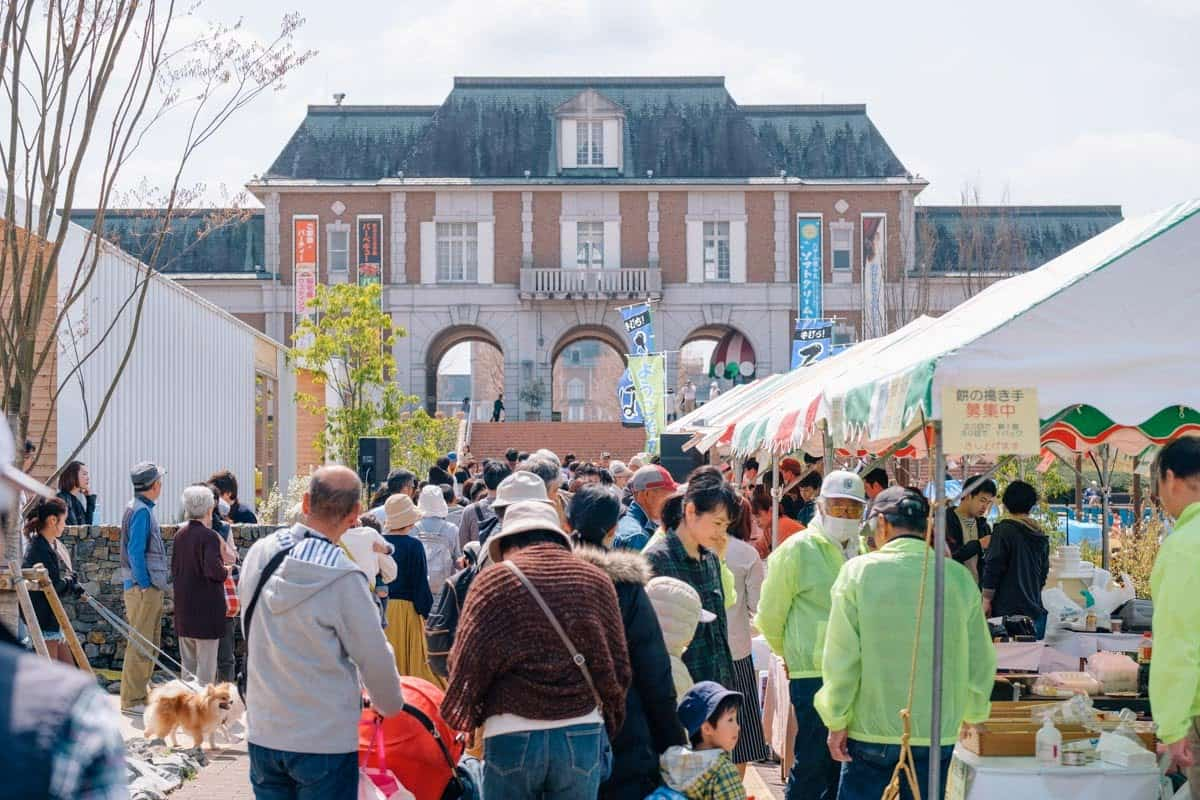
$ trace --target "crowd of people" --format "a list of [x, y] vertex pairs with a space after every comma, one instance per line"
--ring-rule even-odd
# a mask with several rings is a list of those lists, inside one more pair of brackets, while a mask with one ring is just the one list
[[[776, 758], [764, 736], [752, 640], [759, 633], [784, 664], [796, 726], [787, 798], [856, 800], [881, 797], [908, 741], [920, 782], [936, 747], [944, 774], [961, 727], [987, 719], [997, 660], [986, 617], [1026, 617], [1040, 635], [1047, 620], [1040, 593], [1048, 571], [1049, 538], [1032, 514], [1039, 499], [1030, 483], [1010, 480], [1000, 497], [1005, 514], [989, 523], [998, 487], [986, 477], [967, 480], [956, 504], [933, 510], [925, 492], [891, 484], [886, 471], [823, 470], [816, 458], [782, 459], [778, 488], [755, 461], [697, 467], [681, 484], [650, 454], [587, 463], [548, 451], [510, 451], [495, 459], [440, 458], [422, 479], [404, 468], [393, 471], [367, 502], [356, 473], [339, 465], [316, 469], [290, 526], [257, 540], [239, 566], [229, 524], [255, 521], [227, 471], [182, 492], [184, 517], [169, 558], [156, 517], [164, 471], [152, 462], [136, 465], [119, 537], [127, 621], [157, 646], [165, 591], [171, 587], [183, 672], [199, 685], [235, 679], [233, 641], [239, 623], [245, 642], [245, 696], [252, 784], [257, 798], [357, 797], [361, 753], [374, 747], [374, 731], [412, 714], [417, 694], [453, 741], [436, 738], [445, 759], [412, 778], [437, 798], [452, 785], [488, 798], [743, 798], [746, 765]], [[1167, 541], [1180, 555], [1179, 565], [1159, 563], [1154, 580], [1179, 605], [1162, 619], [1192, 635], [1196, 616], [1179, 616], [1195, 583], [1190, 511], [1200, 506], [1200, 439], [1183, 438], [1164, 449], [1158, 464], [1164, 504], [1189, 535]], [[59, 593], [78, 592], [78, 580], [59, 537], [67, 524], [95, 513], [86, 465], [72, 463], [62, 474], [60, 496], [35, 503], [26, 514], [26, 565], [44, 564]], [[935, 512], [946, 517], [944, 694], [940, 730], [931, 730], [928, 676], [933, 632], [928, 535]], [[1171, 683], [1152, 677], [1151, 693], [1177, 702], [1164, 737], [1178, 766], [1191, 765], [1197, 675], [1174, 670]], [[126, 648], [120, 706], [133, 714], [142, 711], [154, 663], [144, 653]], [[53, 657], [70, 661], [53, 613], [42, 599], [33, 607]], [[404, 748], [394, 748], [396, 775], [405, 778]]]

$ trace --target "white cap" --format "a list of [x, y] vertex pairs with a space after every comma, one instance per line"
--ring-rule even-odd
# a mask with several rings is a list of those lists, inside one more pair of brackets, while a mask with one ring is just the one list
[[829, 473], [823, 480], [820, 492], [821, 497], [829, 499], [848, 499], [857, 501], [865, 504], [866, 500], [865, 488], [862, 478], [855, 473], [845, 470], [836, 470]]

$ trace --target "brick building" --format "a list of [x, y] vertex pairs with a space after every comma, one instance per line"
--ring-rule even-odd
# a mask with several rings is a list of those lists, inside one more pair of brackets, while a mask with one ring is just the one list
[[[578, 377], [552, 367], [576, 343], [625, 352], [619, 305], [652, 297], [658, 349], [669, 352], [668, 380], [678, 374], [678, 353], [686, 343], [740, 332], [752, 347], [756, 376], [789, 369], [791, 331], [797, 314], [798, 230], [818, 231], [825, 316], [837, 318], [836, 337], [844, 342], [882, 333], [915, 314], [944, 312], [996, 275], [1028, 267], [1030, 259], [1062, 251], [1120, 220], [1119, 208], [1026, 209], [1010, 225], [996, 209], [921, 209], [914, 202], [928, 183], [905, 168], [861, 105], [738, 105], [719, 77], [627, 78], [485, 78], [456, 78], [448, 98], [435, 106], [312, 106], [271, 167], [247, 184], [265, 210], [214, 236], [171, 270], [177, 279], [274, 338], [287, 342], [296, 320], [296, 252], [306, 260], [300, 271], [322, 284], [380, 278], [384, 307], [407, 332], [394, 346], [401, 385], [433, 407], [438, 395], [437, 365], [450, 348], [467, 340], [494, 350], [503, 372], [488, 384], [503, 387], [510, 420], [562, 411], [563, 417], [604, 418], [579, 401]], [[965, 281], [958, 267], [966, 252], [1015, 237], [1027, 243], [1037, 236], [1038, 248], [987, 260]], [[117, 217], [106, 223], [128, 249], [137, 231]], [[539, 380], [553, 396], [536, 408], [522, 398]]]

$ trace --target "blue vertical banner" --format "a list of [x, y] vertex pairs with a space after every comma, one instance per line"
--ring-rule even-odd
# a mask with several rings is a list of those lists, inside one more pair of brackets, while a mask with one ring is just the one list
[[650, 306], [647, 302], [622, 308], [621, 312], [629, 343], [628, 354], [633, 355], [646, 355], [655, 352], [654, 330], [651, 315]]
[[798, 216], [797, 221], [797, 246], [798, 320], [819, 320], [824, 316], [823, 299], [822, 221], [822, 216]]
[[820, 320], [799, 320], [793, 335], [791, 369], [795, 369], [817, 363], [832, 354], [832, 342], [833, 322]]
[[[629, 344], [627, 353], [634, 356], [647, 355], [654, 351], [655, 345], [650, 303], [641, 303], [620, 309]], [[629, 426], [639, 426], [644, 424], [644, 417], [637, 393], [633, 376], [627, 368], [617, 386], [617, 392], [622, 424]]]

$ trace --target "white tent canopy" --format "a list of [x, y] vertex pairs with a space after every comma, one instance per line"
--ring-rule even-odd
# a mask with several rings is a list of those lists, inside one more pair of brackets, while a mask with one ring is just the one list
[[1037, 387], [1040, 419], [1046, 420], [1073, 406], [1092, 404], [1117, 425], [1136, 427], [1170, 405], [1200, 408], [1200, 385], [1187, 368], [1195, 359], [1194, 317], [1200, 307], [1200, 199], [1136, 219], [1125, 221], [1033, 271], [994, 284], [913, 335], [902, 336], [827, 384], [819, 417], [829, 420], [835, 443], [840, 446], [877, 445], [895, 438], [918, 415], [940, 420], [942, 387], [996, 386]]

